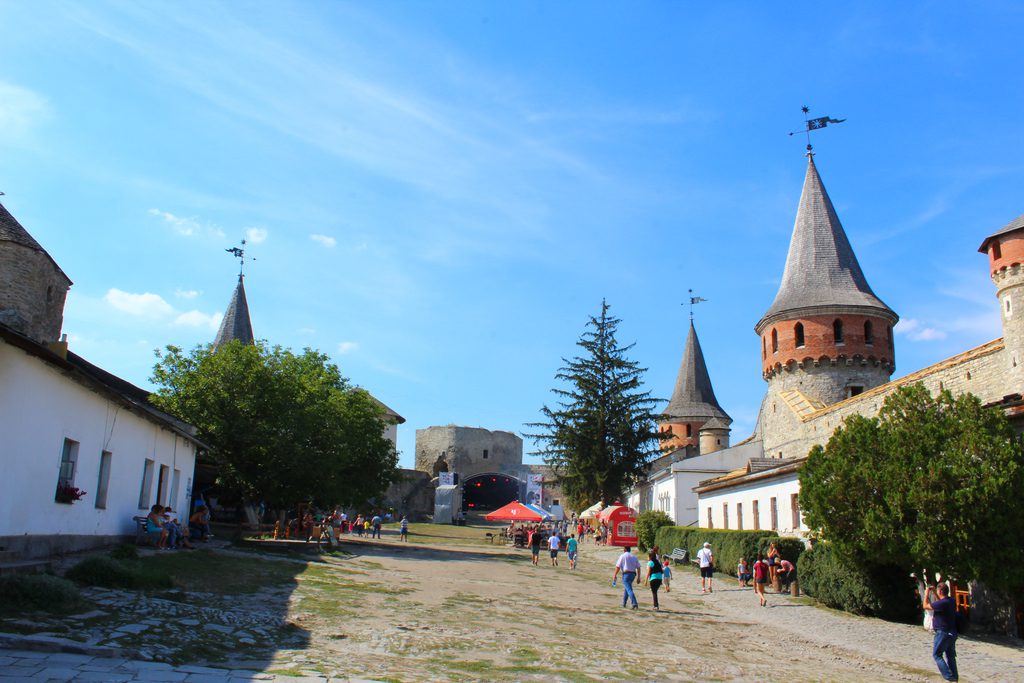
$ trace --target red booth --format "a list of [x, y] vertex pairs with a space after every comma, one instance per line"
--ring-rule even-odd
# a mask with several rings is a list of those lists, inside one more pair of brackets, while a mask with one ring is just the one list
[[606, 524], [609, 531], [607, 545], [636, 547], [638, 543], [636, 529], [637, 511], [624, 505], [618, 504], [604, 509], [598, 515], [598, 519]]

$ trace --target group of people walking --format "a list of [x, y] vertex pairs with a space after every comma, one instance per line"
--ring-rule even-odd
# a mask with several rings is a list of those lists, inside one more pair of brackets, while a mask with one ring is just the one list
[[633, 586], [638, 578], [650, 588], [652, 595], [653, 607], [655, 611], [660, 611], [658, 596], [659, 589], [664, 585], [666, 592], [670, 592], [671, 572], [671, 558], [667, 555], [659, 556], [657, 546], [648, 552], [646, 564], [642, 565], [640, 559], [633, 555], [630, 547], [625, 547], [615, 564], [612, 580], [613, 588], [621, 572], [624, 590], [622, 601], [623, 608], [631, 603], [633, 609], [638, 609], [638, 603]]
[[541, 548], [546, 547], [549, 551], [551, 566], [559, 566], [558, 560], [559, 552], [563, 550], [566, 552], [570, 570], [575, 570], [577, 566], [578, 550], [578, 541], [575, 534], [568, 534], [568, 539], [560, 536], [558, 527], [547, 529], [538, 525], [536, 525], [527, 529], [527, 544], [531, 550], [531, 561], [534, 566], [538, 566]]

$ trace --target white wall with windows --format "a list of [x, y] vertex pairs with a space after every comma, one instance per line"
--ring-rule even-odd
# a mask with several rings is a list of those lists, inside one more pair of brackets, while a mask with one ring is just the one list
[[[5, 474], [0, 480], [0, 545], [21, 551], [24, 556], [38, 556], [89, 545], [89, 540], [135, 533], [134, 515], [145, 515], [155, 502], [187, 510], [196, 456], [195, 442], [171, 431], [150, 415], [128, 407], [107, 392], [72, 377], [65, 369], [0, 340], [0, 464]], [[70, 503], [57, 502], [63, 487], [85, 491], [83, 498]]]
[[799, 491], [799, 480], [797, 470], [773, 477], [757, 480], [699, 493], [698, 500], [701, 527], [718, 529], [773, 530], [784, 536], [799, 536], [808, 530], [802, 519], [797, 498]]

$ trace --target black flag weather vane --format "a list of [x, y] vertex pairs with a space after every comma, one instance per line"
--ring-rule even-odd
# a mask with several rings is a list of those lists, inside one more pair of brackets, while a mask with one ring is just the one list
[[694, 296], [692, 289], [688, 289], [689, 297], [689, 311], [691, 323], [694, 316], [693, 311], [693, 307], [699, 303], [709, 301], [699, 296]]
[[[239, 278], [244, 277], [245, 250], [246, 240], [242, 238], [240, 247], [231, 247], [224, 250], [240, 260]], [[250, 260], [257, 260], [254, 258], [250, 257]]]
[[809, 107], [804, 105], [801, 109], [805, 116], [805, 128], [803, 131], [791, 132], [788, 135], [793, 136], [802, 132], [806, 133], [807, 137], [807, 150], [809, 155], [813, 153], [810, 138], [810, 132], [823, 129], [830, 124], [838, 124], [846, 121], [846, 119], [835, 119], [828, 116], [813, 118], [809, 118]]

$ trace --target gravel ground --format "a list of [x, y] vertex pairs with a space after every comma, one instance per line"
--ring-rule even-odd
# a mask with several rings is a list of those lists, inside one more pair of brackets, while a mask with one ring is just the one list
[[[678, 567], [671, 593], [662, 592], [662, 611], [653, 612], [648, 589], [638, 588], [641, 610], [621, 609], [622, 588], [609, 585], [617, 549], [582, 546], [579, 571], [569, 571], [564, 555], [556, 568], [543, 552], [539, 567], [531, 566], [528, 552], [452, 536], [435, 542], [403, 544], [388, 536], [383, 541], [345, 540], [346, 555], [334, 555], [308, 566], [304, 560], [265, 557], [297, 567], [294, 579], [253, 593], [224, 596], [193, 594], [190, 610], [161, 600], [100, 591], [101, 616], [77, 615], [52, 626], [55, 635], [96, 633], [100, 645], [124, 630], [136, 644], [150, 631], [163, 634], [163, 644], [179, 653], [198, 655], [201, 647], [180, 633], [200, 621], [203, 640], [220, 644], [226, 657], [185, 662], [228, 670], [311, 677], [330, 680], [421, 681], [754, 681], [940, 681], [930, 655], [931, 635], [922, 628], [859, 617], [814, 606], [808, 600], [768, 594], [769, 608], [760, 608], [751, 588], [740, 589], [732, 579], [719, 578], [714, 593], [702, 594], [697, 574]], [[1024, 645], [1019, 641], [966, 638], [957, 645], [963, 681], [1024, 681]], [[275, 637], [257, 617], [269, 612], [302, 638]], [[0, 659], [0, 679], [9, 674]]]

